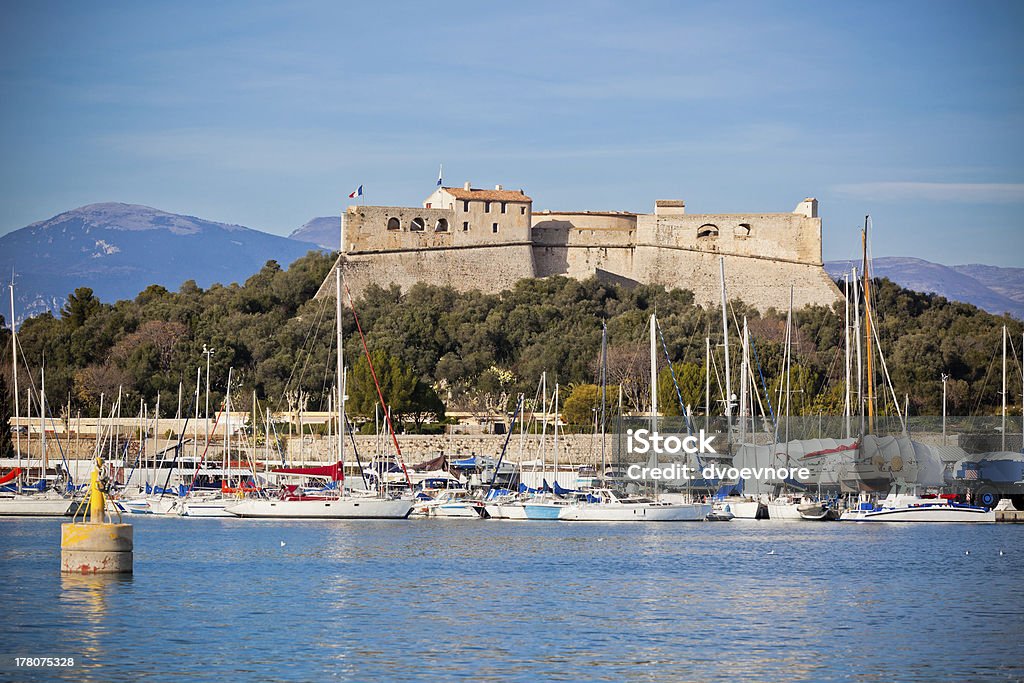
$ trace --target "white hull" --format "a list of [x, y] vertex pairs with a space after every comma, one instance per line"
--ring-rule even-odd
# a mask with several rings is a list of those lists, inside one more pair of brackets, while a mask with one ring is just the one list
[[234, 516], [253, 518], [297, 518], [320, 519], [359, 519], [363, 518], [386, 519], [406, 519], [412, 510], [413, 501], [400, 499], [354, 498], [344, 498], [325, 500], [302, 500], [298, 501], [259, 499], [245, 500], [224, 509]]
[[230, 500], [217, 499], [205, 501], [188, 501], [183, 504], [182, 516], [195, 517], [234, 517], [237, 516], [227, 511], [226, 507], [233, 505], [239, 502], [238, 500]]
[[468, 503], [449, 502], [441, 504], [432, 504], [428, 503], [421, 505], [417, 505], [412, 511], [411, 516], [418, 517], [445, 518], [480, 518], [475, 505]]
[[527, 520], [526, 510], [523, 504], [519, 503], [507, 503], [503, 504], [491, 504], [484, 506], [490, 518], [495, 519], [522, 520]]
[[979, 508], [943, 506], [916, 507], [885, 509], [873, 511], [857, 510], [850, 510], [843, 513], [839, 521], [870, 522], [929, 522], [962, 523], [992, 523], [996, 522], [994, 510], [986, 510]]
[[753, 520], [758, 518], [757, 515], [762, 503], [758, 501], [728, 501], [723, 505], [723, 509], [727, 508], [733, 515], [737, 519], [748, 519]]
[[74, 513], [72, 499], [40, 494], [15, 494], [11, 496], [0, 497], [0, 516], [66, 516]]
[[781, 502], [772, 501], [767, 504], [769, 519], [783, 521], [804, 521], [799, 510], [799, 504], [795, 503]]
[[702, 521], [712, 511], [711, 504], [647, 504], [585, 503], [568, 506], [559, 511], [558, 519], [568, 521], [636, 522]]
[[170, 495], [161, 497], [157, 496], [123, 500], [117, 501], [117, 504], [124, 510], [132, 514], [175, 515], [180, 515], [182, 502], [180, 498]]

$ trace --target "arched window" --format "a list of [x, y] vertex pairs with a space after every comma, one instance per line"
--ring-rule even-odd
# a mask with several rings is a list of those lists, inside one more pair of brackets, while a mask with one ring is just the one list
[[745, 238], [751, 236], [751, 225], [748, 223], [739, 223], [735, 229], [734, 234], [736, 237]]
[[448, 221], [444, 218], [439, 218], [436, 222], [435, 228], [435, 232], [449, 232], [449, 226]]
[[390, 217], [387, 222], [387, 230], [400, 230], [401, 228], [400, 220], [396, 217]]
[[411, 221], [410, 228], [411, 231], [425, 231], [425, 220], [421, 217], [416, 217]]
[[697, 235], [697, 239], [706, 238], [715, 238], [719, 236], [719, 230], [717, 226], [713, 224], [704, 224], [698, 228]]

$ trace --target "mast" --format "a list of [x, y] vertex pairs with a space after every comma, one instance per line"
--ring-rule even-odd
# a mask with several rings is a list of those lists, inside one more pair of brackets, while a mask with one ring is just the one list
[[606, 464], [606, 389], [607, 351], [607, 324], [603, 321], [602, 328], [601, 386], [601, 406], [600, 415], [601, 425], [600, 429], [601, 441], [601, 445], [602, 481]]
[[155, 412], [154, 437], [153, 469], [154, 485], [156, 485], [157, 477], [157, 462], [159, 431], [159, 418], [160, 394], [158, 390]]
[[725, 397], [726, 401], [725, 412], [728, 422], [729, 431], [726, 433], [731, 435], [732, 401], [729, 346], [727, 312], [727, 301], [724, 268], [724, 257], [720, 257], [721, 296], [722, 302], [722, 317], [725, 375]]
[[864, 416], [863, 393], [862, 385], [863, 379], [861, 338], [859, 286], [859, 280], [857, 276], [857, 270], [854, 266], [852, 270], [852, 282], [854, 293], [854, 328], [856, 363], [856, 379], [857, 387], [856, 394], [858, 405], [857, 411], [860, 418], [860, 430], [862, 436], [864, 433]]
[[[658, 407], [657, 404], [657, 367], [656, 344], [656, 330], [657, 326], [656, 317], [653, 313], [650, 317], [650, 333], [651, 399], [651, 413], [650, 417], [652, 434], [657, 432]], [[657, 467], [657, 452], [652, 449], [652, 454], [654, 461], [654, 467]], [[657, 497], [657, 479], [654, 479], [654, 492], [655, 500]]]
[[140, 408], [138, 417], [139, 423], [139, 456], [138, 460], [140, 475], [140, 479], [144, 474], [147, 485], [152, 477], [155, 482], [155, 475], [149, 461], [147, 451], [148, 419], [148, 413], [144, 402], [144, 398], [140, 398]]
[[[621, 438], [623, 418], [623, 391], [622, 382], [620, 381], [618, 388], [618, 422], [616, 436]], [[619, 455], [618, 462], [622, 461], [622, 446], [621, 441], [618, 442], [619, 450]], [[605, 486], [605, 475], [602, 471], [602, 486]]]
[[1006, 451], [1006, 428], [1007, 406], [1007, 329], [1005, 324], [1002, 329], [1002, 409], [1001, 450]]
[[851, 426], [851, 359], [850, 336], [850, 283], [848, 274], [844, 274], [844, 291], [845, 315], [844, 319], [845, 359], [845, 380], [844, 403], [845, 426], [846, 438], [850, 438]]
[[546, 390], [546, 371], [542, 371], [541, 386], [542, 384], [542, 409], [543, 413], [542, 420], [541, 450], [542, 460], [542, 485], [546, 475], [546, 431], [548, 415], [547, 397]]
[[39, 412], [40, 416], [41, 436], [41, 478], [45, 479], [45, 471], [48, 465], [46, 447], [46, 437], [45, 418], [46, 412], [45, 389], [45, 357], [42, 362], [41, 371], [40, 402], [40, 408]]
[[[339, 463], [341, 462], [342, 472], [344, 467], [345, 403], [345, 380], [343, 364], [342, 308], [340, 254], [339, 252], [339, 266], [335, 269], [336, 301], [336, 378], [337, 398], [336, 402], [338, 410], [337, 450]], [[342, 484], [342, 493], [345, 488]]]
[[705, 340], [706, 344], [705, 373], [705, 427], [710, 430], [710, 367], [711, 363], [710, 338], [706, 336]]
[[867, 374], [867, 407], [868, 421], [867, 428], [869, 433], [874, 433], [874, 383], [872, 359], [872, 344], [870, 290], [870, 284], [867, 251], [867, 241], [869, 217], [865, 216], [865, 226], [862, 232], [863, 274], [865, 309], [865, 323]]
[[215, 350], [207, 347], [204, 343], [202, 352], [206, 357], [206, 381], [205, 412], [205, 427], [206, 448], [209, 449], [210, 435], [209, 412], [210, 377], [210, 358]]
[[790, 437], [789, 433], [790, 415], [791, 376], [792, 358], [792, 328], [793, 306], [793, 286], [791, 285], [789, 310], [787, 318], [787, 340], [785, 358], [786, 356], [786, 396], [785, 400], [786, 410], [786, 424], [785, 428], [786, 438], [786, 446], [787, 468], [789, 465], [789, 447]]
[[556, 382], [554, 392], [554, 411], [553, 440], [554, 444], [553, 463], [553, 471], [554, 469], [552, 489], [557, 484], [557, 480], [559, 473], [558, 469], [559, 443], [559, 383]]
[[224, 427], [225, 431], [224, 440], [224, 470], [223, 477], [225, 477], [229, 486], [231, 485], [230, 474], [230, 436], [231, 430], [230, 426], [231, 418], [231, 405], [230, 392], [233, 367], [229, 367], [229, 371], [224, 410], [225, 414], [225, 423]]
[[[17, 365], [17, 347], [14, 300], [14, 292], [13, 275], [12, 282], [9, 287], [10, 291], [11, 319], [12, 343], [12, 369], [14, 404], [15, 412], [14, 416], [16, 446], [17, 466], [21, 470], [21, 464], [20, 413]], [[19, 474], [16, 483], [16, 490], [20, 493], [21, 489], [22, 475]]]
[[743, 320], [741, 372], [740, 379], [740, 402], [741, 442], [745, 442], [748, 410], [748, 367], [749, 362], [748, 341], [748, 327], [746, 315]]
[[197, 367], [197, 374], [195, 396], [194, 404], [195, 416], [193, 427], [193, 459], [198, 462], [198, 433], [199, 411], [199, 403], [201, 379], [201, 367]]

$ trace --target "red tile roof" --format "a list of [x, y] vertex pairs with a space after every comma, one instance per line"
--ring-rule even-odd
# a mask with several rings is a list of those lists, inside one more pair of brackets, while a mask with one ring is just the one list
[[524, 194], [523, 190], [491, 190], [477, 189], [465, 190], [464, 188], [445, 187], [441, 188], [458, 200], [476, 200], [495, 201], [516, 202], [523, 203], [532, 202], [532, 199]]

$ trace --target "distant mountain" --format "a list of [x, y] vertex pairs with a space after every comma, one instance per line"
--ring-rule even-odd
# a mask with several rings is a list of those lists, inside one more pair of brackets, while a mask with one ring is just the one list
[[[917, 291], [935, 293], [952, 300], [969, 303], [994, 314], [1009, 313], [1015, 317], [1024, 320], [1024, 268], [1008, 268], [980, 265], [946, 266], [915, 258], [899, 257], [883, 257], [872, 260], [872, 275], [880, 277], [885, 277], [902, 286]], [[839, 279], [854, 266], [859, 267], [859, 262], [832, 261], [825, 263], [825, 268], [833, 278]]]
[[[80, 207], [0, 237], [0, 282], [15, 271], [15, 307], [17, 320], [49, 310], [56, 312], [76, 287], [91, 287], [100, 299], [107, 302], [134, 297], [152, 283], [174, 290], [190, 278], [202, 287], [244, 281], [273, 258], [284, 267], [311, 250], [311, 244], [236, 225], [230, 225], [167, 212], [145, 206], [117, 203], [102, 203]], [[4, 305], [4, 318], [10, 316]]]
[[329, 216], [314, 218], [290, 234], [289, 239], [298, 240], [311, 243], [333, 251], [339, 249], [340, 239], [340, 216]]

